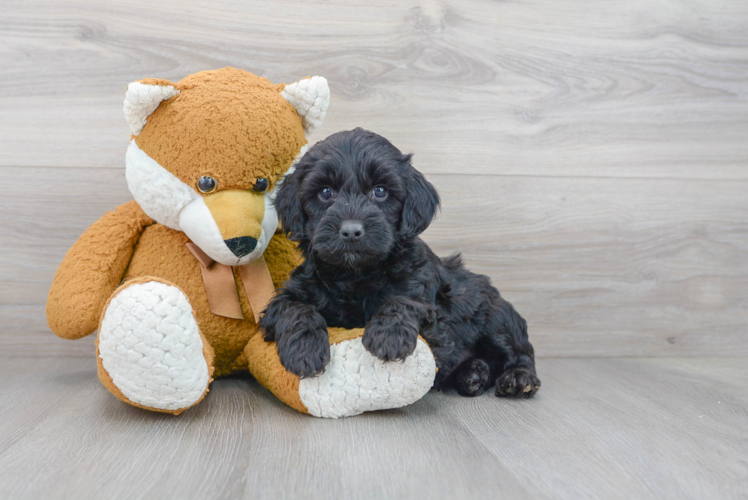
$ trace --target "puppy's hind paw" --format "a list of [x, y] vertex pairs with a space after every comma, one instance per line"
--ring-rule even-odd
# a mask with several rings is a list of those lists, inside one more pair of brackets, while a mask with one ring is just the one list
[[497, 397], [531, 397], [539, 390], [541, 383], [537, 376], [531, 371], [525, 368], [518, 367], [510, 369], [501, 374], [496, 381], [496, 385], [495, 392]]
[[490, 376], [490, 367], [483, 359], [474, 359], [465, 363], [460, 367], [455, 379], [455, 388], [460, 395], [469, 397], [481, 395], [489, 384]]

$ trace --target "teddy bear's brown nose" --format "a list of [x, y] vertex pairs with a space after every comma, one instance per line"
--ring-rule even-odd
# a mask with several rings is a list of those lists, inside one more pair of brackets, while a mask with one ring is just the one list
[[257, 239], [247, 236], [238, 237], [224, 240], [225, 243], [234, 255], [240, 258], [252, 252], [257, 247]]

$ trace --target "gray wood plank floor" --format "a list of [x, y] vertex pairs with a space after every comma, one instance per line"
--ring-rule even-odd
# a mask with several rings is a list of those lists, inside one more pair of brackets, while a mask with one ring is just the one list
[[745, 359], [547, 359], [538, 363], [544, 386], [534, 400], [512, 401], [487, 395], [468, 400], [453, 394], [432, 393], [410, 407], [339, 420], [314, 419], [286, 408], [250, 378], [219, 379], [203, 404], [177, 417], [142, 411], [119, 402], [97, 382], [94, 359], [20, 357], [0, 359], [0, 498], [254, 498], [427, 498], [431, 499], [634, 498], [703, 499], [748, 498], [748, 364]]

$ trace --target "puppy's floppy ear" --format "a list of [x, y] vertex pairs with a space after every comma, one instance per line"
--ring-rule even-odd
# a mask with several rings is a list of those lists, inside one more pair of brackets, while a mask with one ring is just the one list
[[408, 166], [405, 180], [406, 194], [400, 224], [400, 234], [403, 239], [411, 239], [423, 232], [433, 220], [440, 205], [440, 198], [433, 185], [426, 180], [423, 175], [410, 165], [410, 155], [406, 155], [404, 159]]
[[283, 230], [289, 237], [292, 241], [298, 241], [305, 238], [304, 229], [306, 218], [301, 202], [301, 195], [300, 191], [303, 174], [297, 168], [294, 172], [286, 176], [280, 186], [274, 201], [274, 204], [282, 225]]

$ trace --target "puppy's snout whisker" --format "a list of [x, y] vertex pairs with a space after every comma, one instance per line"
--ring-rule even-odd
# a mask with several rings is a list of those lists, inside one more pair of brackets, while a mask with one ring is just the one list
[[351, 243], [359, 241], [363, 236], [365, 232], [363, 224], [359, 221], [355, 220], [345, 220], [341, 225], [339, 233], [342, 239], [346, 241]]

